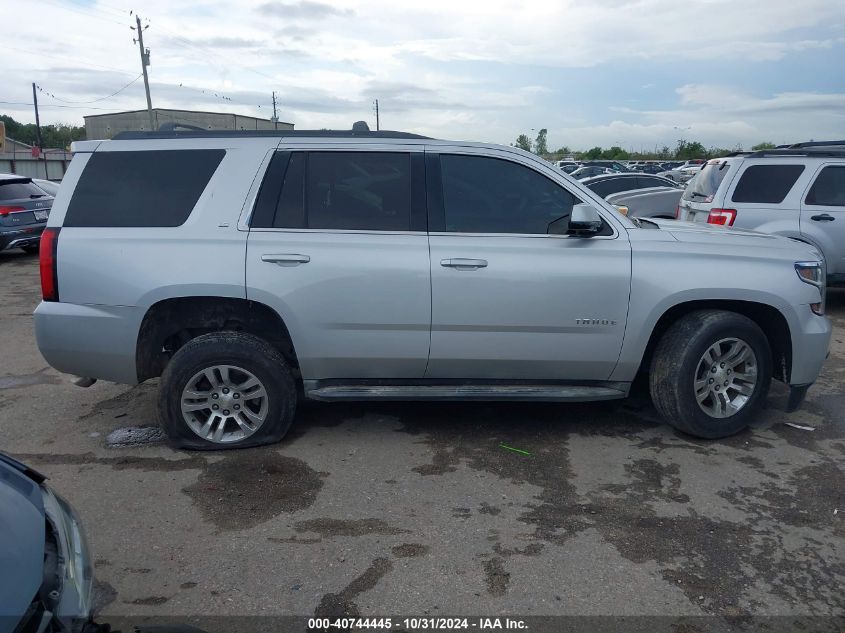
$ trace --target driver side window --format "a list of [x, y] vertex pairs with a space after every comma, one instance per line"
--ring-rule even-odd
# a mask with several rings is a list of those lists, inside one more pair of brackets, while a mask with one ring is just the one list
[[581, 201], [561, 186], [530, 168], [506, 160], [488, 157], [444, 154], [440, 156], [445, 222], [445, 230], [450, 232], [487, 233], [546, 234], [550, 223], [570, 215], [574, 204]]

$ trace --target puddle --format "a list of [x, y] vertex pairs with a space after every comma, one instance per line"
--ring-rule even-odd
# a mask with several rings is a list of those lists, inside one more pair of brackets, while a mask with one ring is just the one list
[[323, 484], [320, 474], [311, 468], [302, 460], [281, 455], [272, 448], [233, 451], [218, 461], [208, 465], [200, 475], [196, 483], [183, 489], [206, 518], [223, 530], [236, 530], [248, 528], [264, 522], [283, 512], [293, 512], [303, 510], [312, 504]]

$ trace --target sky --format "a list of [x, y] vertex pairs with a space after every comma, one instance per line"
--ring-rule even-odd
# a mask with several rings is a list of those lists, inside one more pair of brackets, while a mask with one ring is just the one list
[[845, 0], [551, 0], [516, 2], [500, 0], [195, 0], [184, 2], [161, 0], [0, 0], [0, 15], [6, 16], [0, 51], [0, 111], [24, 122], [34, 122], [31, 82], [37, 83], [41, 123], [81, 123], [84, 115], [146, 107], [138, 48], [133, 42], [136, 11], [141, 13], [145, 44], [151, 51], [150, 81], [153, 106], [236, 113], [270, 118], [275, 90], [280, 120], [293, 122], [297, 129], [347, 128], [363, 119], [375, 130], [374, 99], [379, 101], [381, 128], [415, 132], [440, 138], [512, 143], [521, 132], [533, 137], [546, 127], [550, 149], [617, 145], [637, 151], [675, 145], [680, 138], [727, 149], [767, 141], [778, 143], [845, 137]]

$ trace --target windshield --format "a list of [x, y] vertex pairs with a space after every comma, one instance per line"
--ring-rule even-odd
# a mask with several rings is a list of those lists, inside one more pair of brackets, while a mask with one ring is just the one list
[[688, 184], [683, 195], [684, 200], [704, 202], [708, 203], [712, 201], [720, 185], [724, 178], [730, 170], [730, 164], [726, 161], [714, 161], [704, 166]]

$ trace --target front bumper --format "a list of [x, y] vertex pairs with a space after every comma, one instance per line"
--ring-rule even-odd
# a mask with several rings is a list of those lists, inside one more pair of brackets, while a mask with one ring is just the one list
[[801, 317], [797, 329], [792, 330], [792, 363], [789, 382], [790, 387], [807, 387], [816, 380], [828, 355], [830, 342], [832, 334], [832, 325], [829, 318], [815, 315], [807, 306], [800, 306], [799, 313]]
[[26, 225], [19, 228], [6, 228], [0, 229], [0, 251], [27, 246], [34, 246], [39, 245], [41, 234], [46, 226], [46, 222], [41, 223]]

